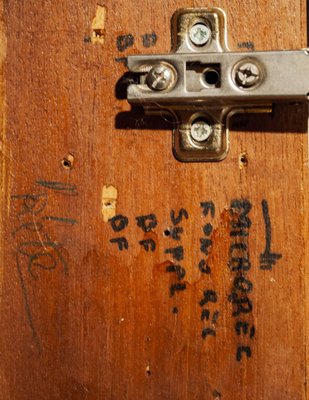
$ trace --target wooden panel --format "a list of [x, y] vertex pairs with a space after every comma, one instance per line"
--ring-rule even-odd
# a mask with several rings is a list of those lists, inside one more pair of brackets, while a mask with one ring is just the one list
[[[107, 1], [98, 4], [93, 0], [58, 1], [6, 0], [3, 5], [1, 90], [2, 142], [1, 334], [1, 399], [304, 399], [306, 375], [305, 316], [305, 235], [308, 229], [303, 216], [308, 215], [306, 110], [302, 106], [277, 107], [272, 116], [236, 118], [230, 139], [231, 149], [227, 159], [219, 163], [179, 163], [172, 155], [171, 124], [164, 122], [165, 128], [131, 110], [125, 99], [121, 78], [126, 71], [122, 58], [130, 54], [167, 52], [170, 48], [170, 19], [176, 8], [214, 5], [225, 9], [227, 17], [230, 48], [294, 49], [306, 46], [305, 1], [277, 0], [272, 2], [238, 1]], [[275, 263], [266, 270], [264, 259], [276, 254]], [[231, 257], [238, 257], [246, 271], [234, 271], [238, 262]], [[107, 223], [114, 214], [118, 217]]]

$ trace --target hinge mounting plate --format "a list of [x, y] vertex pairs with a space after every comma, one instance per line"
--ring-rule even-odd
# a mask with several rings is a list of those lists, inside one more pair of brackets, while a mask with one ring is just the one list
[[280, 102], [304, 102], [308, 101], [309, 83], [309, 56], [308, 49], [288, 51], [231, 52], [228, 48], [226, 38], [227, 34], [225, 12], [218, 8], [204, 8], [200, 9], [182, 9], [177, 11], [172, 18], [172, 53], [156, 55], [136, 55], [128, 57], [128, 69], [139, 77], [138, 83], [131, 84], [128, 88], [127, 96], [129, 103], [142, 105], [148, 114], [162, 115], [167, 113], [173, 115], [177, 123], [173, 133], [173, 151], [176, 158], [181, 161], [220, 161], [226, 157], [229, 147], [228, 133], [230, 116], [237, 113], [271, 112], [273, 103]]

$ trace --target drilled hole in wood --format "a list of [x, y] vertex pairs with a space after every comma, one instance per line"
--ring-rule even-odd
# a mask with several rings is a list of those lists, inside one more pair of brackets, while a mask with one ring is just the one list
[[241, 155], [240, 153], [239, 160], [239, 166], [242, 170], [242, 168], [247, 166], [248, 164], [248, 157], [246, 153], [242, 153]]
[[70, 154], [67, 155], [67, 156], [62, 159], [61, 163], [63, 167], [64, 168], [69, 170], [72, 169], [74, 161], [74, 157]]
[[170, 236], [171, 233], [169, 229], [165, 229], [167, 230], [164, 230], [163, 235], [166, 237]]
[[70, 169], [71, 167], [71, 162], [67, 159], [63, 159], [62, 162], [63, 167], [67, 169]]

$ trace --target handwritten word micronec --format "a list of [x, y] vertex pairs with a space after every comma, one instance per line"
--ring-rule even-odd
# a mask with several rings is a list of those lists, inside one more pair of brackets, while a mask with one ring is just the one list
[[[131, 246], [140, 246], [141, 250], [149, 254], [156, 252], [158, 248], [158, 230], [161, 229], [165, 243], [163, 251], [169, 262], [165, 265], [165, 272], [172, 277], [167, 292], [172, 303], [171, 309], [173, 314], [178, 314], [188, 285], [187, 280], [187, 261], [194, 259], [194, 264], [201, 275], [203, 286], [199, 295], [198, 306], [200, 310], [199, 316], [201, 327], [200, 336], [205, 343], [216, 340], [218, 328], [222, 319], [220, 305], [225, 299], [230, 306], [230, 316], [233, 320], [233, 333], [236, 337], [235, 359], [240, 362], [253, 356], [253, 347], [256, 331], [253, 314], [255, 304], [253, 300], [254, 286], [250, 273], [254, 264], [250, 253], [249, 242], [252, 224], [251, 212], [252, 208], [251, 202], [245, 198], [236, 198], [231, 201], [229, 207], [229, 248], [227, 256], [227, 268], [230, 274], [232, 285], [227, 295], [222, 293], [214, 285], [212, 276], [213, 270], [219, 266], [212, 264], [211, 252], [215, 250], [213, 239], [217, 212], [215, 203], [211, 200], [201, 201], [196, 211], [200, 216], [198, 221], [192, 221], [192, 216], [185, 207], [169, 210], [168, 226], [161, 227], [157, 216], [153, 211], [134, 217], [133, 221], [123, 214], [118, 214], [109, 220], [112, 236], [109, 241], [116, 251], [126, 252], [130, 250]], [[270, 212], [267, 202], [264, 198], [261, 202], [262, 215], [265, 228], [265, 242], [262, 246], [258, 266], [260, 271], [271, 271], [278, 263], [283, 254], [272, 251], [272, 232]], [[144, 237], [133, 244], [126, 232], [131, 222]], [[199, 229], [200, 234], [198, 243], [190, 243], [190, 248], [195, 245], [195, 250], [188, 252], [184, 236], [191, 238], [193, 229]]]

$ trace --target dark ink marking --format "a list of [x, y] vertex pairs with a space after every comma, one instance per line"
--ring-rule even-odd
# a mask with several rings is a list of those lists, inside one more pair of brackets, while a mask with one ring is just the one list
[[108, 222], [110, 223], [112, 228], [115, 232], [119, 232], [125, 229], [128, 225], [129, 221], [127, 217], [120, 214], [119, 214], [110, 219], [109, 220]]
[[169, 230], [171, 236], [174, 240], [179, 241], [181, 239], [180, 234], [184, 233], [183, 232], [183, 228], [181, 227], [173, 227], [175, 228], [171, 228], [170, 231]]
[[[59, 258], [66, 274], [68, 273], [68, 266], [66, 261], [60, 252], [61, 246], [59, 243], [51, 241], [41, 241], [37, 242], [33, 241], [31, 242], [22, 242], [18, 247], [18, 253], [26, 256], [30, 258], [28, 264], [28, 271], [33, 278], [37, 280], [37, 275], [33, 273], [32, 269], [35, 267], [45, 270], [52, 270], [56, 268], [58, 264], [57, 259], [54, 254]], [[49, 260], [51, 264], [45, 262]]]
[[47, 196], [44, 192], [43, 194], [33, 194], [17, 195], [11, 195], [11, 199], [21, 199], [25, 200], [32, 199], [37, 199], [42, 197], [46, 197]]
[[212, 218], [214, 218], [215, 214], [215, 206], [213, 202], [211, 201], [207, 202], [201, 202], [200, 205], [202, 207], [203, 215], [206, 216], [207, 216], [210, 211], [210, 213]]
[[30, 231], [33, 232], [38, 232], [42, 230], [43, 228], [43, 224], [40, 222], [29, 222], [27, 223], [21, 224], [18, 228], [13, 231], [12, 234], [14, 236], [21, 230], [25, 229]]
[[139, 240], [139, 244], [144, 247], [144, 248], [148, 253], [149, 251], [149, 250], [153, 252], [154, 252], [156, 248], [156, 244], [154, 240], [152, 239], [148, 239], [140, 241]]
[[202, 308], [205, 304], [206, 304], [210, 302], [215, 303], [217, 302], [217, 295], [215, 291], [211, 290], [205, 290], [204, 293], [204, 297], [199, 303]]
[[78, 221], [74, 219], [60, 217], [50, 216], [45, 216], [40, 219], [44, 220], [53, 221], [59, 222], [66, 223], [73, 225], [78, 224]]
[[209, 236], [212, 232], [213, 228], [212, 224], [208, 223], [203, 227], [203, 231], [206, 236]]
[[33, 195], [29, 194], [23, 195], [14, 195], [10, 197], [13, 199], [23, 200], [23, 204], [22, 202], [23, 208], [17, 215], [19, 218], [20, 216], [28, 213], [32, 215], [36, 215], [43, 211], [47, 204], [48, 198], [47, 196], [44, 192], [43, 194], [39, 194]]
[[119, 237], [121, 238], [116, 238], [110, 239], [110, 242], [113, 243], [117, 243], [118, 247], [119, 250], [122, 251], [125, 249], [126, 250], [128, 250], [128, 246], [129, 247], [127, 239], [123, 237]]
[[175, 215], [175, 211], [173, 210], [171, 211], [170, 216], [172, 222], [174, 226], [178, 225], [183, 219], [183, 218], [188, 219], [188, 213], [186, 209], [182, 208], [179, 211], [177, 218]]
[[230, 259], [228, 263], [229, 268], [233, 271], [247, 271], [251, 268], [251, 264], [249, 259], [248, 256], [248, 248], [247, 244], [242, 242], [242, 243], [232, 243], [229, 249], [229, 253]]
[[118, 57], [114, 59], [116, 60], [115, 61], [118, 63], [123, 63], [125, 67], [126, 65], [127, 67], [127, 61], [128, 63], [127, 57]]
[[268, 204], [266, 200], [262, 200], [262, 208], [265, 225], [265, 233], [266, 241], [264, 253], [260, 254], [260, 269], [265, 270], [272, 270], [272, 267], [277, 264], [275, 263], [282, 258], [282, 254], [276, 253], [272, 253], [271, 250], [271, 222], [269, 214], [269, 209]]
[[237, 350], [236, 356], [236, 360], [240, 362], [242, 358], [242, 353], [245, 353], [248, 359], [249, 358], [250, 358], [252, 354], [251, 353], [251, 348], [248, 346], [239, 346]]
[[150, 231], [156, 227], [158, 222], [157, 221], [155, 214], [150, 214], [148, 215], [136, 217], [137, 223], [138, 226], [146, 233]]
[[117, 49], [122, 52], [128, 48], [133, 46], [134, 42], [134, 38], [132, 34], [129, 34], [125, 35], [121, 35], [117, 37], [116, 41], [117, 45]]
[[253, 338], [255, 334], [255, 328], [253, 325], [250, 330], [250, 338]]
[[155, 46], [157, 41], [157, 36], [155, 32], [151, 32], [153, 33], [147, 33], [143, 35], [142, 36], [142, 41], [143, 45], [145, 48], [149, 48]]
[[[206, 328], [202, 330], [202, 335], [203, 339], [207, 337], [209, 335], [216, 336], [216, 333], [214, 329], [210, 328]], [[206, 320], [208, 321], [210, 317], [210, 311], [207, 309], [203, 309], [201, 315], [201, 321]], [[212, 323], [215, 324], [216, 324], [219, 316], [219, 312], [217, 311], [215, 311], [212, 319]]]
[[220, 311], [215, 311], [213, 315], [212, 322], [214, 324], [216, 324], [220, 313], [218, 312]]
[[246, 251], [248, 250], [247, 245], [246, 243], [233, 243], [230, 247], [229, 251], [230, 255], [231, 256], [234, 250], [239, 250]]
[[200, 261], [198, 266], [200, 271], [205, 274], [209, 274], [211, 273], [211, 269], [210, 268], [207, 264], [205, 260], [201, 259], [203, 260]]
[[237, 321], [235, 325], [235, 328], [237, 335], [241, 335], [241, 330], [245, 336], [248, 333], [249, 325], [247, 322], [243, 321]]
[[206, 319], [208, 321], [210, 317], [210, 311], [207, 309], [203, 309], [201, 313], [201, 321], [202, 321]]
[[[249, 214], [252, 207], [251, 203], [246, 199], [235, 199], [231, 201], [230, 210], [231, 221], [230, 224], [231, 230], [230, 232], [231, 242], [229, 250], [229, 258], [228, 265], [231, 270], [237, 272], [236, 276], [235, 276], [231, 293], [228, 297], [228, 301], [232, 303], [233, 307], [232, 316], [237, 317], [241, 314], [247, 314], [252, 312], [253, 307], [252, 302], [247, 295], [253, 290], [253, 284], [243, 273], [251, 268], [248, 244], [249, 231], [252, 224]], [[237, 321], [235, 325], [235, 331], [239, 337], [242, 333], [247, 336], [249, 328], [249, 323], [245, 321]], [[242, 352], [246, 352], [247, 357], [251, 356], [251, 351], [249, 347], [238, 345], [236, 357], [239, 362], [242, 356]]]
[[24, 300], [25, 310], [28, 321], [32, 334], [33, 339], [38, 350], [40, 351], [41, 343], [40, 345], [40, 340], [34, 325], [33, 321], [32, 314], [29, 303], [28, 294], [28, 293], [23, 276], [19, 262], [19, 258], [17, 252], [15, 255], [16, 259], [16, 263], [20, 284]]
[[165, 253], [168, 254], [172, 254], [173, 258], [177, 260], [178, 261], [183, 260], [184, 256], [184, 253], [183, 246], [179, 246], [177, 247], [165, 249]]
[[234, 230], [230, 232], [230, 236], [233, 237], [239, 236], [240, 237], [246, 237], [248, 236], [248, 232], [244, 230], [240, 229], [242, 230]]
[[[57, 266], [57, 261], [53, 254], [46, 252], [40, 252], [36, 254], [31, 256], [30, 259], [28, 266], [28, 270], [31, 275], [35, 280], [38, 279], [38, 275], [33, 272], [31, 268], [36, 267], [47, 271], [48, 270], [54, 270]], [[50, 260], [50, 264], [49, 265], [48, 260]]]
[[51, 241], [30, 241], [28, 242], [22, 242], [18, 247], [18, 252], [22, 254], [27, 256], [31, 256], [33, 254], [30, 252], [25, 250], [25, 249], [33, 247], [36, 248], [43, 248], [47, 250], [48, 250], [49, 247], [53, 249], [56, 249], [61, 247], [61, 244], [57, 242]]
[[70, 195], [74, 195], [74, 196], [78, 195], [77, 189], [76, 185], [72, 185], [60, 182], [51, 181], [37, 180], [36, 183], [41, 186], [55, 191], [65, 193]]
[[178, 280], [182, 280], [185, 277], [186, 273], [185, 269], [179, 265], [170, 265], [166, 267], [166, 272], [174, 273], [178, 274], [177, 275]]
[[254, 48], [254, 43], [251, 41], [247, 41], [245, 42], [238, 42], [237, 45], [238, 48], [245, 48], [249, 50], [254, 50], [255, 46]]
[[246, 296], [239, 298], [237, 294], [238, 293], [233, 292], [230, 296], [229, 294], [228, 301], [230, 302], [234, 305], [236, 305], [236, 311], [234, 311], [232, 315], [235, 316], [237, 316], [241, 314], [242, 313], [247, 314], [251, 312], [253, 308], [251, 300]]
[[[244, 229], [249, 229], [252, 223], [248, 215], [251, 210], [252, 206], [250, 202], [246, 199], [235, 199], [231, 201], [231, 208], [230, 213], [233, 219], [231, 222], [231, 227], [238, 230], [233, 230], [230, 232], [230, 236], [248, 236], [248, 232]], [[237, 219], [235, 222], [235, 216]]]
[[206, 336], [214, 336], [215, 338], [216, 334], [216, 333], [214, 329], [210, 328], [204, 328], [202, 331], [202, 338], [205, 339], [208, 337]]
[[186, 288], [186, 284], [184, 283], [178, 283], [171, 285], [170, 290], [170, 296], [173, 297], [176, 291], [184, 291]]
[[243, 276], [239, 276], [234, 279], [234, 283], [233, 285], [235, 290], [238, 290], [244, 293], [249, 293], [252, 291], [253, 287], [253, 285], [251, 281]]
[[209, 251], [208, 250], [210, 246], [211, 248], [212, 242], [213, 244], [212, 240], [206, 238], [205, 240], [205, 238], [201, 238], [200, 241], [200, 251], [206, 255], [209, 255]]
[[232, 257], [228, 263], [229, 268], [233, 271], [247, 271], [251, 268], [251, 264], [248, 258], [234, 257]]
[[250, 329], [250, 333], [249, 330], [249, 323], [248, 323], [244, 321], [237, 321], [235, 325], [235, 328], [237, 335], [241, 335], [241, 332], [243, 335], [247, 335], [249, 331], [249, 336], [251, 340], [254, 337], [255, 333], [255, 328], [253, 325]]

